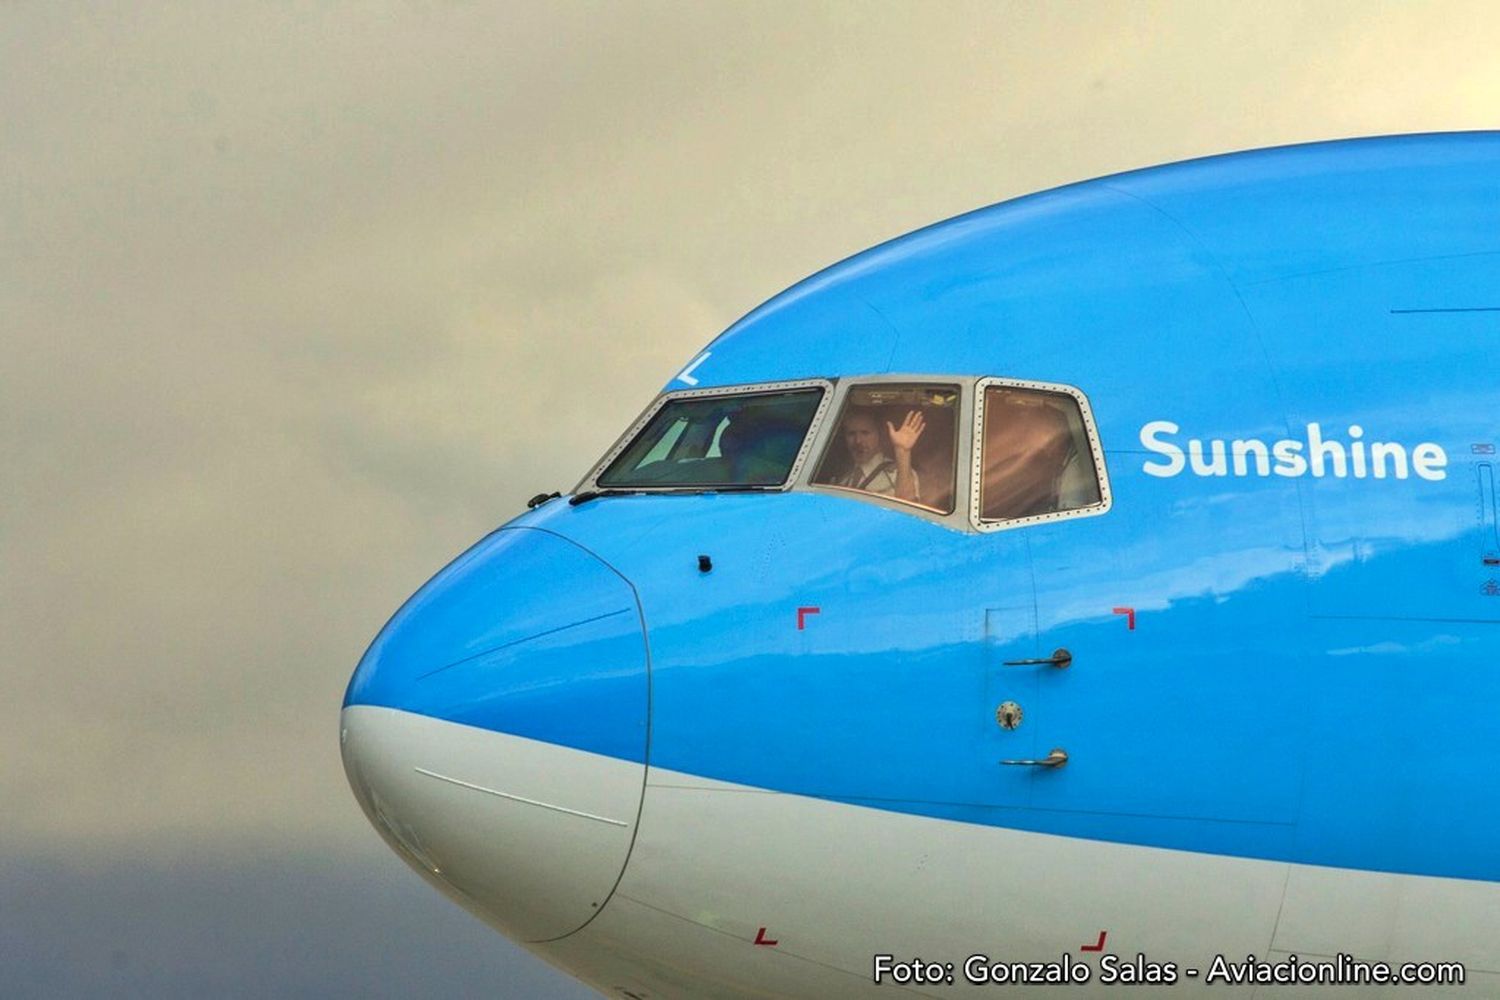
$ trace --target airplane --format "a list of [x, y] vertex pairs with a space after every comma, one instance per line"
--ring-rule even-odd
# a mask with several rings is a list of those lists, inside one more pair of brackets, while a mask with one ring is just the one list
[[945, 996], [975, 983], [1025, 996], [1102, 995], [1141, 982], [1184, 998], [1251, 983], [1256, 996], [1309, 995], [1340, 981], [1358, 996], [1455, 992], [1500, 997], [1500, 454], [1500, 131], [1352, 139], [1226, 154], [1090, 180], [983, 208], [858, 253], [767, 300], [694, 355], [569, 495], [541, 495], [422, 585], [381, 630], [353, 672], [340, 717], [343, 761], [358, 803], [389, 846], [434, 887], [550, 963], [613, 998]]

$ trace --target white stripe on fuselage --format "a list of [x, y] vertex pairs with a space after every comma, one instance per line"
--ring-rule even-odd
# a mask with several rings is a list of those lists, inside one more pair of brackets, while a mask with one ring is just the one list
[[[1465, 996], [1500, 996], [1494, 941], [1500, 932], [1500, 887], [1489, 883], [1333, 869], [1102, 842], [940, 820], [764, 790], [653, 767], [633, 846], [619, 886], [597, 917], [573, 935], [527, 947], [613, 996], [621, 989], [652, 997], [856, 997], [906, 992], [900, 987], [872, 983], [873, 955], [956, 964], [979, 952], [996, 961], [1057, 961], [1065, 952], [1096, 967], [1101, 953], [1207, 969], [1216, 953], [1236, 961], [1347, 952], [1362, 960], [1465, 961], [1470, 968]], [[580, 774], [612, 782], [629, 775], [608, 758], [501, 734], [488, 734], [508, 759], [522, 752], [532, 766], [568, 776], [568, 801], [603, 801], [611, 794], [578, 786]], [[420, 727], [434, 737], [450, 726], [467, 733], [462, 742], [441, 738], [450, 769], [462, 767], [453, 750], [484, 743], [479, 730], [428, 719]], [[469, 899], [466, 905], [502, 925], [516, 898]], [[1169, 995], [1187, 998], [1205, 993], [1203, 983], [1183, 977]], [[1057, 987], [1006, 988], [1008, 996], [1057, 996]], [[1067, 995], [1112, 994], [1096, 981]], [[946, 997], [948, 987], [920, 987], [913, 992]], [[1083, 952], [1103, 931], [1104, 952]]]
[[[1237, 963], [1252, 953], [1263, 961], [1345, 952], [1368, 961], [1464, 961], [1469, 969], [1464, 996], [1500, 996], [1494, 939], [1500, 930], [1500, 886], [1489, 883], [1336, 869], [1085, 840], [953, 822], [778, 793], [652, 768], [636, 843], [617, 893], [602, 917], [560, 945], [568, 956], [609, 955], [620, 973], [657, 990], [652, 996], [871, 996], [893, 989], [871, 982], [874, 954], [960, 964], [976, 952], [1004, 961], [1058, 961], [1065, 952], [1096, 967], [1102, 953], [1199, 968], [1197, 981], [1182, 975], [1166, 996], [1195, 997], [1207, 992], [1200, 976], [1218, 953]], [[702, 979], [696, 988], [679, 994], [668, 987], [690, 969]], [[1056, 996], [1058, 987], [1007, 988], [1006, 996]], [[1114, 995], [1096, 980], [1087, 987], [1063, 991], [1069, 995]], [[1104, 931], [1103, 953], [1082, 952]], [[952, 995], [949, 987], [919, 989], [936, 996]], [[778, 942], [774, 947], [754, 945], [757, 935]], [[1423, 996], [1444, 992], [1423, 986]]]

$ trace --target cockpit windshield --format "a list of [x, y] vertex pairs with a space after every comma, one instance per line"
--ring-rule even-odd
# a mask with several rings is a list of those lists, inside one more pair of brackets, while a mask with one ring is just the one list
[[847, 395], [837, 434], [830, 437], [813, 483], [841, 488], [911, 504], [942, 514], [954, 511], [959, 392], [957, 384], [879, 383], [852, 386]]
[[815, 387], [795, 390], [669, 399], [596, 481], [601, 488], [654, 488], [777, 487], [787, 481], [825, 390]]

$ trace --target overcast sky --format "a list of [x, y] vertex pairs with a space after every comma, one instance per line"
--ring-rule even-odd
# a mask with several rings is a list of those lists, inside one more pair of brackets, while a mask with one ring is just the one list
[[929, 222], [1020, 194], [1109, 172], [1221, 151], [1323, 138], [1500, 126], [1500, 17], [1491, 3], [636, 3], [84, 4], [10, 1], [0, 6], [0, 794], [0, 993], [27, 995], [325, 994], [338, 987], [397, 995], [585, 995], [422, 886], [378, 841], [349, 795], [337, 754], [337, 716], [344, 683], [366, 644], [397, 604], [458, 550], [519, 511], [531, 493], [570, 487], [663, 383], [711, 337], [761, 300], [829, 262]]

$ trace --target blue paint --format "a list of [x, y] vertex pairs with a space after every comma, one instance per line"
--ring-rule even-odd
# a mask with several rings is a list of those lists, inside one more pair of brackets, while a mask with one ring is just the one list
[[344, 703], [390, 707], [636, 761], [645, 760], [648, 705], [645, 641], [634, 591], [624, 578], [576, 544], [549, 533], [514, 527], [495, 532], [463, 554], [408, 600], [377, 637], [355, 670]]
[[[1482, 487], [1500, 431], [1494, 386], [1500, 359], [1500, 293], [1500, 135], [1484, 133], [1339, 142], [1219, 157], [1088, 182], [971, 213], [854, 256], [774, 298], [726, 331], [694, 374], [703, 386], [900, 372], [1035, 379], [1081, 387], [1100, 429], [1115, 506], [1107, 515], [979, 535], [830, 492], [629, 496], [535, 509], [485, 540], [418, 592], [375, 642], [352, 681], [347, 702], [403, 708], [677, 770], [744, 784], [925, 816], [1126, 843], [1366, 869], [1500, 881], [1497, 710], [1500, 694], [1500, 596], [1489, 596], [1495, 501]], [[1339, 436], [1358, 423], [1369, 439], [1438, 443], [1450, 462], [1442, 480], [1148, 475], [1140, 428], [1155, 419], [1178, 423], [1182, 439], [1295, 439], [1312, 422]], [[999, 759], [1043, 756], [1054, 745], [1071, 754], [1062, 771], [1001, 767]], [[1074, 654], [1069, 669], [1002, 666], [1062, 646]], [[994, 724], [996, 704], [1018, 700], [1027, 716], [1013, 733]], [[797, 606], [821, 607], [798, 631]], [[1132, 632], [1115, 606], [1138, 610]]]

